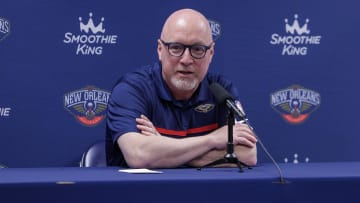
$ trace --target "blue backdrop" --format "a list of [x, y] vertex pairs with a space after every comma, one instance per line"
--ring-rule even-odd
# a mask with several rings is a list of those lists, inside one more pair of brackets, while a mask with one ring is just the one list
[[[118, 77], [142, 65], [151, 64], [157, 60], [156, 43], [164, 21], [169, 14], [177, 9], [188, 7], [201, 11], [208, 17], [216, 41], [215, 54], [210, 70], [222, 73], [234, 80], [240, 92], [243, 105], [257, 133], [278, 162], [296, 162], [359, 161], [360, 128], [357, 107], [359, 80], [360, 17], [358, 10], [360, 3], [355, 0], [335, 1], [286, 0], [268, 1], [264, 0], [242, 1], [186, 1], [136, 0], [124, 2], [112, 0], [92, 1], [2, 0], [0, 8], [0, 162], [10, 167], [77, 166], [81, 156], [88, 146], [98, 140], [104, 139], [106, 102], [112, 87]], [[263, 151], [259, 148], [260, 162], [269, 162]]]

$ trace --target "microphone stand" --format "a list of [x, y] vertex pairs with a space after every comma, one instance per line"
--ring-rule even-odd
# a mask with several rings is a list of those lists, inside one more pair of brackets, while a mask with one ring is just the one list
[[244, 162], [239, 161], [234, 152], [233, 135], [233, 126], [235, 122], [234, 113], [232, 109], [230, 109], [227, 117], [228, 131], [228, 135], [227, 152], [224, 157], [218, 160], [216, 160], [198, 169], [200, 169], [204, 167], [207, 167], [222, 164], [228, 164], [226, 163], [236, 164], [238, 167], [240, 171], [238, 172], [243, 172], [243, 166], [247, 166], [249, 169], [250, 167], [243, 163]]

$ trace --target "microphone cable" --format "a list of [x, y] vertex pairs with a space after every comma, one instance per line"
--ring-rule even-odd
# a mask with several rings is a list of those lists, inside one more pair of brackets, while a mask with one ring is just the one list
[[274, 182], [272, 183], [277, 183], [284, 184], [291, 183], [285, 179], [283, 175], [282, 171], [280, 167], [273, 157], [272, 156], [268, 151], [264, 144], [263, 143], [260, 138], [255, 132], [254, 128], [250, 125], [249, 121], [246, 117], [244, 120], [240, 121], [240, 123], [244, 123], [245, 124], [253, 131], [256, 138], [257, 138], [258, 142], [260, 145], [262, 149], [275, 166], [279, 175], [279, 182]]

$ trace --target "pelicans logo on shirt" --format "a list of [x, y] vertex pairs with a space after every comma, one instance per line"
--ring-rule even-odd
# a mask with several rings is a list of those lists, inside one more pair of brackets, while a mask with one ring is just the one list
[[194, 109], [194, 110], [201, 113], [206, 113], [210, 111], [214, 108], [214, 104], [202, 104], [198, 106]]

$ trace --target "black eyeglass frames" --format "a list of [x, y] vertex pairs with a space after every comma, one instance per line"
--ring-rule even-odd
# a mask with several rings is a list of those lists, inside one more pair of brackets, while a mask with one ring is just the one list
[[177, 57], [181, 57], [184, 53], [187, 47], [188, 49], [189, 47], [190, 54], [193, 58], [198, 59], [199, 59], [203, 58], [206, 54], [207, 50], [209, 50], [210, 49], [213, 42], [208, 46], [204, 45], [197, 44], [189, 45], [185, 45], [181, 43], [175, 42], [166, 42], [161, 39], [160, 40], [164, 46], [166, 46], [170, 55]]

